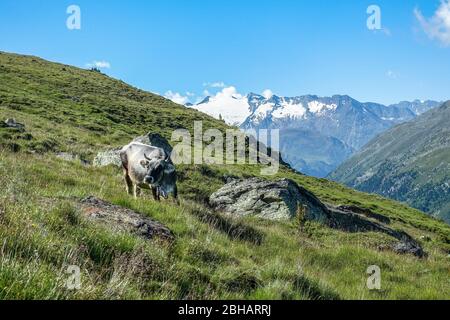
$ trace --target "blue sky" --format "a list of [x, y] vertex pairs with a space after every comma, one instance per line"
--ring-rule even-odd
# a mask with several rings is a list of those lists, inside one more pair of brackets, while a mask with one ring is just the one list
[[[103, 72], [146, 90], [163, 94], [170, 90], [194, 101], [201, 98], [205, 89], [214, 94], [224, 86], [234, 86], [239, 93], [255, 92], [260, 93], [267, 89], [279, 95], [290, 96], [306, 94], [324, 95], [347, 94], [359, 100], [387, 103], [416, 99], [433, 99], [442, 100], [450, 98], [450, 10], [439, 0], [302, 0], [202, 0], [148, 0], [144, 1], [82, 0], [63, 1], [59, 0], [0, 0], [0, 50], [40, 56], [47, 59], [83, 67], [95, 61], [105, 62]], [[366, 11], [371, 3], [381, 7], [381, 21], [383, 30], [371, 31], [366, 26], [368, 15]], [[66, 27], [67, 7], [74, 4], [81, 8], [81, 30], [70, 30]]]

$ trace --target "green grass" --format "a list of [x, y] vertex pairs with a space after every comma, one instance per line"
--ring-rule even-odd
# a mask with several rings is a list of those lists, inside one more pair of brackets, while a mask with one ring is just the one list
[[[379, 233], [351, 234], [330, 229], [317, 223], [309, 222], [300, 228], [297, 222], [270, 222], [250, 217], [235, 219], [211, 212], [204, 204], [210, 194], [224, 184], [223, 175], [241, 177], [259, 176], [258, 166], [179, 166], [181, 203], [178, 207], [171, 202], [155, 203], [150, 196], [135, 200], [125, 193], [120, 170], [112, 167], [103, 168], [85, 167], [81, 163], [64, 161], [53, 155], [59, 151], [71, 152], [89, 160], [99, 151], [127, 143], [136, 136], [149, 131], [159, 132], [169, 138], [173, 128], [192, 128], [194, 120], [204, 120], [204, 126], [226, 129], [224, 124], [192, 110], [188, 110], [157, 96], [135, 89], [104, 75], [75, 68], [46, 62], [41, 59], [1, 53], [0, 58], [0, 119], [15, 118], [27, 126], [24, 133], [0, 127], [0, 299], [447, 299], [450, 288], [449, 278], [450, 226], [399, 203], [376, 196], [358, 192], [329, 181], [300, 175], [284, 167], [275, 178], [288, 177], [317, 194], [323, 201], [335, 204], [354, 204], [368, 208], [390, 217], [394, 228], [407, 231], [416, 238], [425, 235], [432, 239], [421, 243], [430, 256], [425, 260], [380, 249], [395, 240]], [[113, 231], [84, 220], [77, 211], [77, 201], [91, 195], [136, 210], [165, 224], [175, 233], [176, 239], [173, 244], [144, 240], [133, 235]], [[82, 290], [72, 291], [65, 289], [66, 271], [68, 265], [79, 265], [82, 271]], [[382, 291], [371, 291], [366, 288], [366, 268], [376, 264], [382, 269]]]

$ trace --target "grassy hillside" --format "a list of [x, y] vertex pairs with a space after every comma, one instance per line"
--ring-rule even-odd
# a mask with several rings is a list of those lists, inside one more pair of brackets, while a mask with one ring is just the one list
[[362, 191], [376, 193], [394, 199], [406, 202], [414, 207], [450, 222], [450, 101], [440, 107], [432, 110], [407, 123], [398, 126], [381, 135], [375, 139], [333, 173], [330, 178]]
[[[148, 197], [136, 200], [125, 193], [120, 170], [112, 167], [98, 168], [59, 159], [56, 152], [69, 152], [91, 161], [97, 152], [128, 143], [132, 138], [150, 131], [158, 132], [169, 138], [174, 128], [192, 128], [194, 120], [203, 120], [205, 127], [227, 128], [223, 123], [154, 95], [136, 89], [99, 73], [44, 61], [39, 58], [0, 53], [0, 119], [13, 118], [27, 126], [25, 132], [0, 127], [0, 299], [82, 299], [95, 298], [118, 299], [206, 299], [230, 298], [259, 299], [425, 299], [447, 298], [450, 287], [449, 279], [450, 227], [402, 204], [376, 196], [357, 192], [332, 182], [303, 176], [284, 167], [275, 178], [288, 177], [317, 194], [323, 201], [335, 204], [353, 204], [370, 209], [391, 218], [393, 228], [406, 231], [417, 239], [424, 235], [429, 240], [420, 242], [429, 256], [424, 260], [383, 250], [393, 239], [378, 233], [345, 233], [311, 222], [301, 226], [296, 222], [269, 222], [253, 218], [233, 219], [207, 210], [205, 201], [211, 193], [224, 184], [223, 175], [246, 177], [259, 175], [259, 168], [255, 166], [179, 166], [181, 202], [179, 206], [169, 202], [156, 203]], [[77, 201], [90, 195], [136, 210], [165, 224], [175, 233], [176, 241], [171, 244], [158, 241], [147, 241], [132, 235], [114, 231], [89, 223], [81, 217], [77, 209]], [[75, 292], [65, 289], [67, 265], [79, 265], [82, 270], [82, 289]], [[366, 268], [371, 265], [379, 265], [382, 271], [382, 291], [369, 291], [366, 287]]]

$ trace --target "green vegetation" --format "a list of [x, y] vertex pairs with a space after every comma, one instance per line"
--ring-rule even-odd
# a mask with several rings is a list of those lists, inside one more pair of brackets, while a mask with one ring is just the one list
[[[173, 128], [192, 129], [194, 120], [203, 120], [204, 127], [227, 128], [224, 123], [192, 110], [186, 109], [160, 97], [139, 90], [99, 73], [48, 62], [37, 58], [0, 53], [0, 119], [13, 118], [26, 125], [25, 133], [9, 128], [0, 128], [0, 299], [299, 299], [447, 299], [450, 288], [449, 278], [450, 226], [402, 204], [376, 196], [358, 192], [329, 181], [303, 176], [284, 167], [275, 178], [288, 177], [314, 192], [324, 201], [335, 204], [353, 204], [370, 209], [390, 217], [394, 228], [404, 230], [416, 238], [424, 236], [431, 238], [421, 243], [429, 256], [425, 260], [381, 249], [395, 240], [378, 233], [345, 233], [311, 222], [300, 227], [297, 222], [271, 222], [251, 218], [235, 219], [210, 212], [204, 201], [224, 183], [224, 176], [248, 177], [258, 175], [260, 169], [255, 166], [180, 166], [180, 206], [167, 202], [155, 203], [150, 196], [136, 200], [125, 193], [120, 170], [112, 167], [96, 168], [60, 159], [54, 153], [69, 152], [91, 161], [97, 152], [128, 143], [132, 138], [150, 131], [158, 132], [169, 138]], [[175, 242], [147, 241], [133, 235], [112, 231], [83, 220], [77, 209], [77, 202], [90, 194], [155, 218], [170, 228], [176, 236]], [[67, 265], [79, 265], [82, 271], [82, 289], [70, 292], [65, 286]], [[382, 291], [369, 291], [366, 286], [366, 268], [371, 265], [379, 265], [382, 271]]]

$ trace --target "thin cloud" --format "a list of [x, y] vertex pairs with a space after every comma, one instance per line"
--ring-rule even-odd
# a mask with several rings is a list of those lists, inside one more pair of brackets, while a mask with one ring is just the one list
[[440, 5], [432, 17], [427, 19], [417, 7], [414, 12], [416, 19], [417, 19], [426, 35], [432, 40], [436, 40], [445, 46], [450, 46], [450, 0], [442, 0]]
[[226, 86], [227, 85], [223, 82], [221, 81], [217, 82], [208, 83], [210, 82], [208, 82], [203, 84], [204, 87], [217, 88], [225, 88]]
[[95, 61], [91, 63], [88, 63], [85, 65], [89, 68], [94, 68], [105, 69], [109, 69], [111, 68], [111, 64], [109, 62], [105, 61]]
[[398, 74], [395, 71], [389, 70], [386, 72], [386, 76], [391, 79], [396, 79], [398, 78]]
[[386, 27], [385, 27], [381, 29], [383, 33], [387, 36], [391, 36], [392, 34], [390, 29]]

